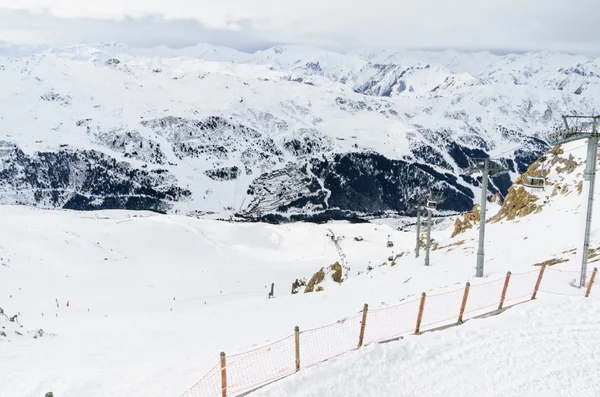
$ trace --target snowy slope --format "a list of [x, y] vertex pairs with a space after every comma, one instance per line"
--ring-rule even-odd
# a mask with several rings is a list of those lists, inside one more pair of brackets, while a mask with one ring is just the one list
[[[295, 325], [307, 330], [356, 315], [366, 301], [373, 309], [389, 306], [425, 291], [441, 291], [462, 286], [468, 279], [474, 285], [503, 277], [507, 271], [519, 272], [539, 269], [531, 266], [552, 259], [565, 259], [551, 268], [576, 271], [579, 267], [574, 251], [579, 245], [578, 233], [582, 198], [576, 189], [582, 173], [581, 157], [586, 150], [577, 141], [546, 155], [549, 188], [535, 194], [543, 208], [511, 220], [505, 218], [487, 225], [485, 279], [474, 279], [477, 226], [451, 238], [454, 218], [446, 218], [434, 227], [430, 267], [423, 267], [423, 251], [419, 260], [413, 257], [415, 230], [400, 231], [392, 227], [379, 223], [354, 224], [339, 222], [320, 225], [305, 223], [270, 225], [259, 223], [229, 223], [144, 212], [110, 211], [87, 212], [53, 211], [11, 206], [0, 206], [2, 222], [0, 229], [0, 305], [7, 314], [21, 313], [18, 321], [30, 332], [42, 329], [45, 336], [34, 339], [31, 333], [0, 341], [0, 396], [38, 397], [51, 389], [58, 396], [107, 395], [137, 397], [180, 395], [215, 365], [220, 351], [236, 354], [290, 335]], [[292, 281], [307, 277], [338, 261], [350, 269], [341, 286], [328, 279], [322, 284], [324, 292], [291, 294]], [[600, 245], [598, 222], [593, 222], [592, 247], [595, 253]], [[507, 208], [491, 203], [488, 218], [505, 213]], [[330, 229], [340, 238], [343, 259], [329, 236]], [[266, 298], [272, 281], [275, 285], [275, 299]], [[387, 257], [404, 253], [392, 267]], [[386, 248], [388, 234], [394, 242], [394, 248]], [[592, 254], [590, 262], [600, 259]], [[565, 284], [565, 291], [575, 289]]]
[[[57, 48], [0, 47], [0, 105], [1, 202], [73, 209], [133, 209], [202, 214], [213, 212], [222, 217], [238, 212], [257, 217], [270, 213], [305, 215], [332, 209], [370, 214], [391, 211], [407, 212], [421, 194], [432, 188], [453, 196], [441, 205], [446, 210], [463, 211], [471, 208], [479, 182], [462, 174], [470, 157], [499, 155], [513, 161], [511, 177], [516, 177], [548, 147], [542, 138], [559, 127], [562, 113], [588, 113], [598, 108], [600, 62], [579, 56], [543, 52], [499, 57], [488, 53], [468, 54], [453, 52], [355, 52], [342, 54], [304, 46], [280, 46], [250, 54], [204, 44], [178, 50], [166, 48], [141, 49], [105, 43]], [[492, 180], [491, 190], [506, 193], [511, 179], [504, 177]]]
[[410, 336], [399, 342], [381, 345], [373, 345], [301, 372], [296, 375], [251, 394], [257, 397], [301, 397], [333, 395], [346, 396], [438, 396], [442, 395], [463, 396], [534, 396], [599, 395], [600, 389], [595, 377], [600, 368], [594, 353], [599, 349], [600, 303], [599, 299], [565, 298], [552, 299], [546, 297], [542, 300], [513, 308], [498, 316], [470, 321], [459, 327], [416, 336]]

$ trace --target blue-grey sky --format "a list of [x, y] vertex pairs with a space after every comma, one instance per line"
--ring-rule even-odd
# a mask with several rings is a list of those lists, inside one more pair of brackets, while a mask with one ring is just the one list
[[158, 46], [183, 47], [203, 42], [231, 47], [250, 52], [277, 44], [305, 44], [340, 50], [351, 48], [446, 48], [462, 50], [491, 50], [496, 52], [542, 50], [551, 50], [600, 55], [600, 0], [305, 0], [10, 0], [0, 0], [0, 41], [21, 44], [69, 45], [84, 42], [120, 42], [133, 46]]

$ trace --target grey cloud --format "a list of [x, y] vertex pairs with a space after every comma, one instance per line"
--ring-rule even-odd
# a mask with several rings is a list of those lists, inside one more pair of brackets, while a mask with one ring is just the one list
[[[600, 1], [596, 0], [417, 0], [306, 0], [290, 3], [285, 0], [221, 0], [217, 3], [206, 0], [174, 0], [170, 2], [122, 0], [102, 2], [108, 16], [120, 15], [122, 19], [110, 20], [106, 15], [94, 17], [94, 13], [75, 1], [70, 8], [64, 6], [56, 14], [68, 14], [73, 18], [59, 18], [49, 13], [35, 14], [25, 10], [3, 10], [0, 0], [0, 40], [31, 43], [72, 44], [87, 41], [110, 41], [121, 42], [134, 46], [158, 46], [184, 47], [202, 42], [230, 47], [250, 52], [277, 44], [306, 44], [341, 50], [358, 47], [373, 48], [448, 48], [466, 51], [487, 50], [504, 53], [537, 50], [549, 50], [600, 55], [600, 31], [597, 20], [600, 13]], [[48, 9], [53, 12], [52, 0], [29, 0], [29, 4], [49, 4]], [[185, 10], [189, 10], [187, 19], [181, 19]], [[223, 28], [234, 25], [236, 30]], [[207, 28], [206, 25], [223, 27]]]
[[0, 9], [0, 41], [22, 44], [70, 45], [85, 42], [100, 42], [104, 41], [124, 43], [131, 46], [150, 47], [164, 45], [174, 48], [190, 46], [200, 43], [207, 43], [234, 48], [246, 52], [252, 52], [270, 47], [280, 43], [268, 42], [252, 36], [246, 31], [240, 31], [209, 29], [203, 27], [197, 20], [165, 20], [159, 17], [146, 17], [138, 19], [128, 18], [118, 21], [86, 18], [64, 19], [46, 15], [37, 15], [24, 11], [9, 11]]

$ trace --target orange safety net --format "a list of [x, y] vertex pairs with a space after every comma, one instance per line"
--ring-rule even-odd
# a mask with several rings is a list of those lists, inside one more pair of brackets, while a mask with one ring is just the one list
[[393, 306], [368, 311], [368, 315], [366, 324], [364, 344], [379, 342], [392, 339], [414, 331], [420, 303], [420, 298], [412, 298], [408, 302], [404, 302]]
[[427, 295], [425, 301], [420, 330], [421, 332], [430, 329], [440, 327], [445, 325], [454, 324], [457, 322], [464, 293], [464, 288], [459, 288], [451, 291], [438, 294]]
[[216, 365], [198, 382], [180, 396], [183, 397], [218, 397], [222, 396], [221, 387], [221, 382], [220, 365]]
[[[545, 273], [542, 279], [539, 291], [545, 293], [560, 295], [575, 296], [584, 296], [586, 292], [586, 288], [579, 288], [580, 275], [580, 271], [568, 271], [546, 268]], [[591, 271], [587, 273], [586, 281], [589, 282], [592, 273]]]
[[490, 311], [497, 309], [501, 296], [505, 281], [505, 278], [502, 278], [494, 280], [481, 284], [471, 285], [463, 319], [472, 318]]
[[[296, 349], [295, 334], [273, 343], [244, 353], [226, 357], [227, 396], [237, 396], [296, 372]], [[340, 320], [333, 324], [299, 332], [299, 363], [301, 370], [358, 348], [363, 314], [359, 314]], [[420, 295], [393, 306], [367, 310], [364, 338], [362, 345], [390, 340], [415, 331], [421, 299]], [[464, 297], [465, 286], [450, 291], [426, 296], [420, 327], [420, 332], [440, 327], [457, 323]], [[495, 311], [499, 306], [504, 288], [506, 277], [470, 286], [463, 317], [464, 320]], [[545, 268], [538, 292], [574, 296], [584, 296], [587, 288], [577, 288], [580, 273], [576, 271], [564, 271]], [[530, 300], [541, 270], [537, 269], [530, 272], [511, 274], [504, 301], [503, 307]], [[221, 397], [221, 365], [216, 365], [206, 376], [184, 393], [181, 397]], [[591, 270], [587, 275], [588, 284], [592, 274]]]
[[266, 346], [255, 349], [251, 351], [227, 357], [227, 389], [228, 395], [233, 395], [251, 390], [256, 387], [287, 376], [295, 372], [295, 345], [294, 336], [293, 335]]
[[362, 314], [340, 320], [333, 324], [318, 328], [300, 332], [300, 364], [301, 368], [305, 368], [335, 357], [357, 348], [358, 346], [362, 318]]
[[539, 271], [535, 270], [528, 272], [511, 274], [510, 282], [507, 289], [504, 303], [504, 307], [521, 302], [523, 302], [531, 299], [539, 275]]

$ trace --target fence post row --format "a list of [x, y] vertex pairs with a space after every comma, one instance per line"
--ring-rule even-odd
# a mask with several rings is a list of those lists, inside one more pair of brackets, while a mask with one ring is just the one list
[[506, 294], [510, 279], [511, 275], [511, 271], [507, 272], [507, 273], [500, 301], [498, 308], [498, 310], [501, 310], [503, 306], [505, 300]]
[[227, 397], [227, 386], [226, 365], [226, 356], [224, 352], [221, 352], [220, 355], [221, 378], [222, 397]]
[[300, 333], [299, 328], [297, 325], [295, 328], [295, 358], [296, 371], [297, 373], [300, 369]]
[[[221, 383], [222, 397], [227, 397], [227, 381], [226, 358], [225, 352], [220, 352], [220, 363]], [[300, 330], [297, 325], [294, 330], [295, 344], [295, 369], [297, 373], [300, 369]], [[469, 281], [465, 285], [462, 301], [458, 318], [458, 324], [463, 323], [463, 316], [465, 312], [471, 285]], [[358, 348], [362, 347], [364, 340], [368, 310], [368, 304], [364, 304], [358, 344]], [[420, 303], [415, 330], [415, 334], [419, 334], [421, 330], [421, 326], [426, 298], [426, 294], [424, 291], [421, 295]], [[498, 310], [502, 309], [504, 304], [512, 272], [508, 271], [506, 275], [500, 301], [498, 306]], [[544, 264], [540, 269], [531, 299], [532, 300], [536, 299], [546, 267]], [[586, 289], [585, 298], [589, 297], [592, 287], [594, 283], [598, 268], [594, 268], [593, 270]]]
[[543, 265], [540, 270], [534, 289], [534, 291], [532, 295], [531, 300], [534, 300], [536, 297], [539, 287], [541, 283], [542, 278], [546, 267], [546, 265]]
[[586, 298], [589, 297], [591, 290], [592, 286], [594, 282], [597, 271], [597, 268], [594, 268], [591, 276], [589, 281], [585, 296]]
[[363, 313], [361, 324], [361, 327], [359, 337], [358, 348], [362, 347], [364, 339], [364, 336], [366, 324], [368, 309], [368, 304], [364, 304]]
[[470, 284], [468, 281], [465, 286], [465, 288], [462, 302], [458, 319], [458, 323], [462, 323], [463, 321], [463, 317], [466, 306], [467, 301], [470, 289]]
[[420, 306], [419, 309], [416, 326], [415, 333], [416, 334], [418, 334], [420, 330], [420, 327], [425, 304], [426, 294], [424, 291], [421, 296]]

